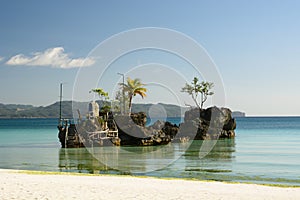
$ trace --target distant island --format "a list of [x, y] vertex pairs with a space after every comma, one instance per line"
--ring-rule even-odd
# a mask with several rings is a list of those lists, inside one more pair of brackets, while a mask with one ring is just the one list
[[[12, 104], [4, 104], [0, 103], [0, 118], [59, 118], [59, 101], [47, 106], [38, 106], [38, 107], [30, 105]], [[82, 102], [62, 101], [62, 116], [65, 118], [72, 118], [73, 116], [72, 108], [72, 104], [75, 104], [75, 107], [79, 109], [81, 114], [84, 115], [88, 112], [87, 102]], [[160, 103], [159, 105], [163, 107], [166, 113], [167, 117], [181, 117], [184, 112], [190, 108], [185, 107], [181, 107], [177, 105], [165, 104]], [[143, 112], [147, 113], [151, 106], [156, 104], [133, 104], [132, 108], [132, 112]], [[77, 114], [77, 109], [73, 112]], [[154, 108], [154, 117], [156, 114]]]
[[233, 111], [232, 114], [233, 119], [234, 118], [239, 117], [246, 117], [246, 113], [239, 111]]
[[[47, 106], [37, 106], [17, 104], [4, 104], [0, 103], [0, 118], [59, 118], [59, 101]], [[158, 103], [160, 104], [133, 104], [132, 108], [132, 112], [143, 112], [147, 113], [150, 108], [154, 105], [158, 105], [164, 108], [166, 113], [167, 117], [183, 117], [182, 115], [191, 108], [187, 107], [181, 107], [177, 105]], [[73, 118], [72, 107], [73, 102], [76, 106], [74, 107], [79, 108], [82, 115], [86, 115], [88, 107], [87, 109], [88, 102], [82, 102], [62, 101], [62, 116], [65, 118]], [[245, 113], [238, 111], [234, 111], [232, 114], [233, 117], [245, 117]], [[152, 113], [155, 116], [160, 113], [155, 113], [155, 108]], [[77, 114], [77, 111], [73, 112]]]

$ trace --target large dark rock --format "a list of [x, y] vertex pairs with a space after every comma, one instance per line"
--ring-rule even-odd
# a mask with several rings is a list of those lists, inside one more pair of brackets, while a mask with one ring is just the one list
[[134, 123], [140, 126], [144, 126], [143, 127], [145, 126], [147, 121], [147, 117], [145, 113], [144, 112], [141, 112], [137, 113], [131, 113], [130, 116]]
[[234, 118], [231, 117], [232, 113], [230, 109], [226, 108], [219, 108], [214, 106], [207, 109], [203, 109], [195, 108], [190, 110], [185, 113], [184, 122], [180, 126], [178, 135], [182, 136], [186, 136], [196, 140], [205, 140], [223, 138], [231, 138], [235, 136], [234, 130], [236, 127], [236, 123]]
[[150, 126], [148, 127], [155, 129], [160, 130], [165, 126], [165, 122], [160, 120], [158, 120]]
[[190, 110], [185, 112], [184, 117], [184, 122], [186, 122], [196, 119], [194, 118], [199, 118], [200, 116], [200, 114], [201, 110], [199, 109], [192, 109]]
[[171, 122], [166, 122], [162, 128], [161, 130], [166, 134], [166, 135], [171, 136], [169, 137], [173, 139], [176, 135], [178, 133], [179, 127], [175, 124], [169, 123]]
[[165, 127], [165, 123], [160, 121], [158, 121], [151, 126], [147, 127], [145, 127], [146, 122], [147, 118], [145, 113], [139, 112], [141, 113], [134, 113], [129, 116], [115, 116], [115, 121], [118, 128], [119, 133], [119, 137], [121, 140], [121, 145], [138, 145], [142, 146], [155, 145], [168, 144], [171, 140], [171, 136], [164, 133], [163, 128]]

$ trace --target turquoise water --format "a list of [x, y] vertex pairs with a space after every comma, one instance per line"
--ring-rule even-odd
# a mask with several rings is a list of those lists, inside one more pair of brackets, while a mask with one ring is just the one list
[[[300, 186], [300, 117], [248, 117], [246, 118], [237, 118], [236, 138], [205, 143], [198, 141], [182, 144], [178, 143], [155, 147], [105, 147], [89, 149], [61, 149], [57, 136], [57, 119], [0, 119], [0, 168], [51, 171], [65, 171], [87, 173], [99, 173], [145, 175], [159, 177], [168, 177], [191, 178], [202, 180], [210, 180], [267, 183], [275, 184], [294, 185]], [[181, 118], [173, 118], [168, 120], [179, 123]], [[208, 149], [202, 147], [213, 147], [211, 151], [207, 151], [207, 155], [203, 156]]]

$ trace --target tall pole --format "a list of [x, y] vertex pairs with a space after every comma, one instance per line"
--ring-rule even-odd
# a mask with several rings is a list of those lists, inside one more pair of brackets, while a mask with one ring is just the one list
[[63, 84], [61, 82], [60, 84], [60, 101], [59, 116], [59, 123], [61, 123], [62, 117], [62, 94], [63, 90], [62, 92], [63, 88]]
[[125, 103], [125, 93], [124, 89], [125, 79], [125, 75], [121, 73], [117, 73], [117, 74], [122, 76], [123, 80], [122, 90], [123, 100], [123, 111], [124, 113], [122, 114], [125, 114], [125, 108], [126, 110]]

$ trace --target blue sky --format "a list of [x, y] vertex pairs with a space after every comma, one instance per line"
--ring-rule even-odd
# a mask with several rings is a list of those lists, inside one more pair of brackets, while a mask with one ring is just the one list
[[[192, 38], [205, 48], [218, 67], [224, 85], [226, 97], [226, 105], [232, 109], [244, 111], [249, 115], [300, 115], [300, 95], [299, 91], [300, 81], [299, 77], [300, 71], [300, 1], [292, 1], [188, 1], [70, 1], [9, 1], [1, 0], [0, 5], [0, 102], [40, 105], [48, 105], [58, 100], [59, 82], [66, 82], [64, 89], [65, 99], [72, 99], [73, 84], [78, 70], [77, 63], [82, 61], [98, 44], [113, 35], [131, 29], [145, 27], [161, 27], [175, 30], [185, 34]], [[162, 94], [158, 94], [144, 101], [154, 102], [162, 99]], [[53, 61], [44, 61], [51, 52], [59, 56]], [[142, 63], [136, 59], [139, 55], [138, 53], [133, 60], [123, 62], [137, 65]], [[119, 80], [120, 76], [111, 74], [112, 79]], [[136, 102], [143, 102], [137, 98]], [[86, 97], [90, 98], [87, 91]]]

